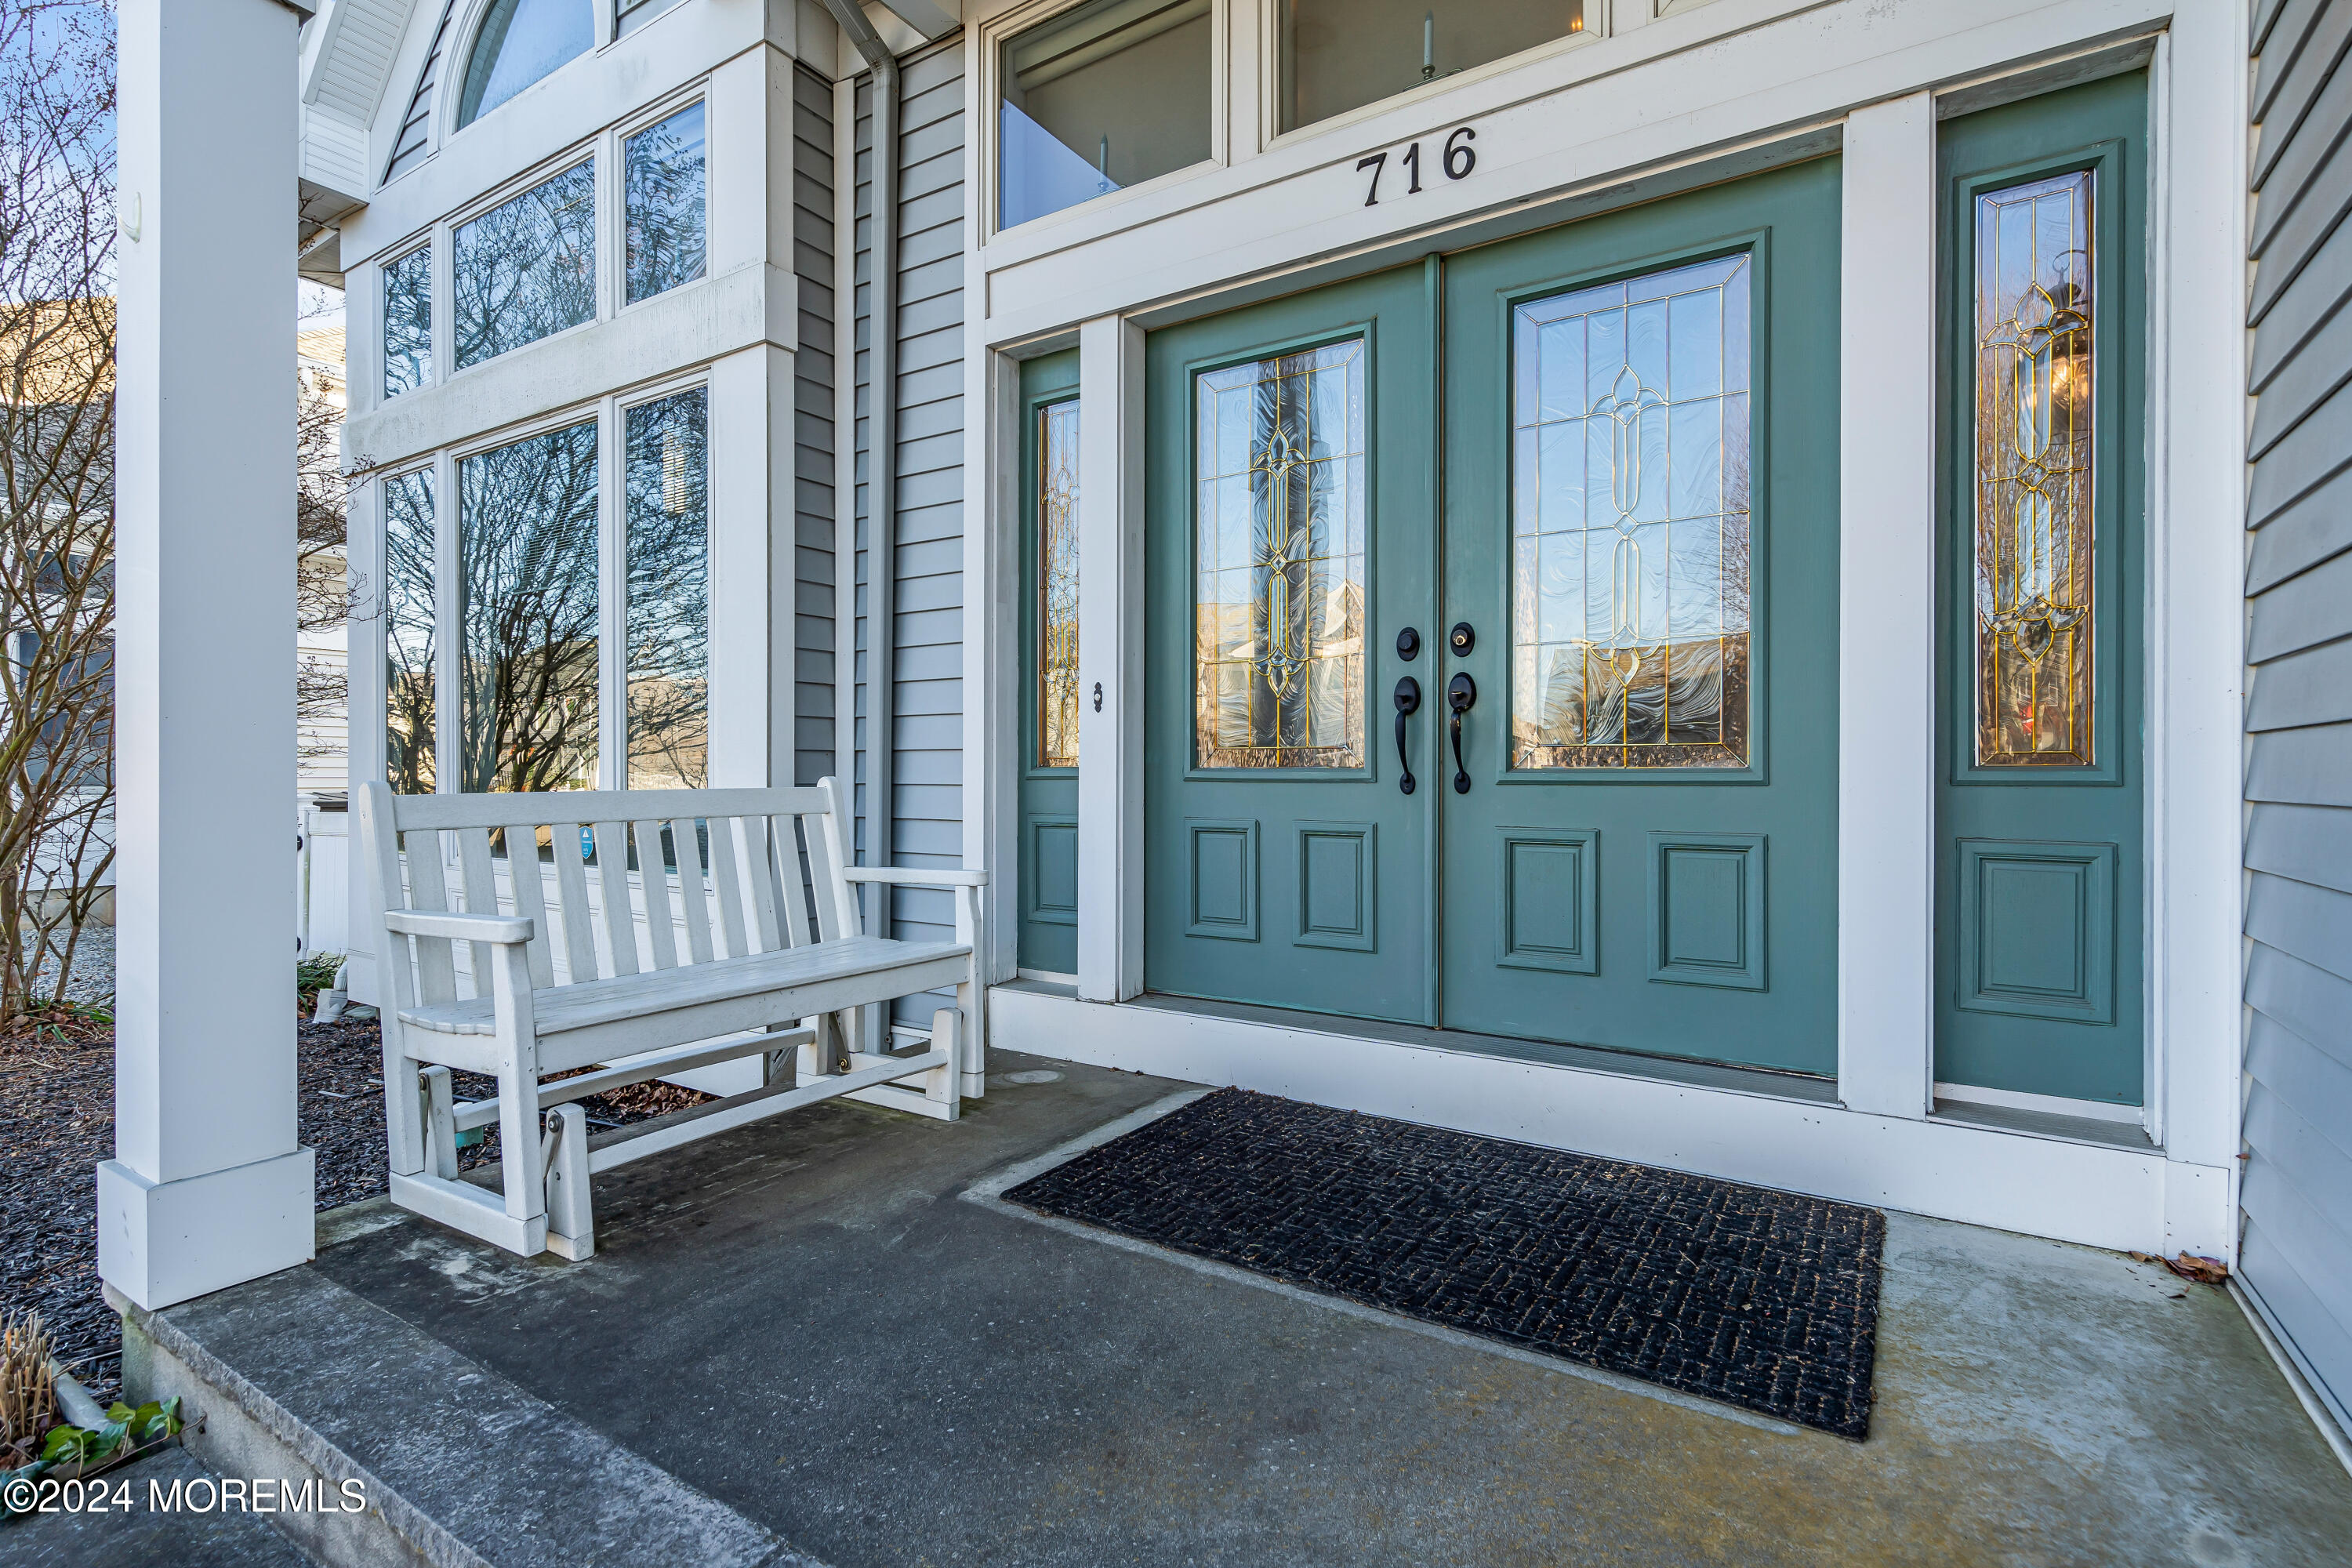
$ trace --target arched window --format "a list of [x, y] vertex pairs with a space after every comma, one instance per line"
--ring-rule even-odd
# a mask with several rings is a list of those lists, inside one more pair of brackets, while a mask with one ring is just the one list
[[468, 56], [456, 123], [462, 128], [590, 48], [594, 37], [591, 0], [494, 0], [484, 16]]

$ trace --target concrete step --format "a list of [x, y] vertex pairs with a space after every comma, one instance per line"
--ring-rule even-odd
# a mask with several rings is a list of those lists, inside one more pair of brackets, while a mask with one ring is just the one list
[[[124, 1386], [135, 1399], [182, 1397], [190, 1453], [220, 1478], [273, 1478], [332, 1500], [328, 1510], [275, 1513], [270, 1520], [315, 1560], [334, 1567], [583, 1568], [590, 1564], [688, 1563], [720, 1568], [822, 1568], [759, 1524], [306, 1266], [153, 1313], [108, 1293], [124, 1318]], [[346, 1510], [353, 1481], [364, 1509]]]

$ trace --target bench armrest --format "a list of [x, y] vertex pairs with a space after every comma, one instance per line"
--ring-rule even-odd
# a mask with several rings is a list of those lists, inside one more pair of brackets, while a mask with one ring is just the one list
[[898, 886], [979, 888], [988, 885], [989, 874], [983, 870], [903, 868], [845, 868], [844, 875], [848, 882], [881, 884]]
[[439, 910], [395, 910], [384, 912], [385, 928], [395, 934], [509, 944], [527, 943], [534, 937], [534, 921], [529, 917]]

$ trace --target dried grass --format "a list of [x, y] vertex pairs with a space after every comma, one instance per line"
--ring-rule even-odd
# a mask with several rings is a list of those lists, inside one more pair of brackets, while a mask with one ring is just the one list
[[38, 1313], [11, 1313], [0, 1326], [0, 1448], [33, 1448], [56, 1419], [55, 1391], [51, 1363], [53, 1349], [50, 1335]]

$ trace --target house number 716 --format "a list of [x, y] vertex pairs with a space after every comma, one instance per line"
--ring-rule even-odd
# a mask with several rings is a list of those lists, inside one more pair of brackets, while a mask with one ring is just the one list
[[[1444, 144], [1441, 162], [1444, 175], [1450, 180], [1462, 180], [1475, 167], [1475, 129], [1465, 125], [1450, 132]], [[1360, 171], [1370, 170], [1370, 180], [1364, 204], [1367, 207], [1378, 204], [1379, 184], [1390, 153], [1384, 151], [1361, 158], [1356, 166]], [[1419, 194], [1423, 190], [1421, 142], [1415, 141], [1398, 160], [1410, 177], [1406, 195]]]

